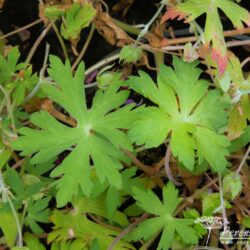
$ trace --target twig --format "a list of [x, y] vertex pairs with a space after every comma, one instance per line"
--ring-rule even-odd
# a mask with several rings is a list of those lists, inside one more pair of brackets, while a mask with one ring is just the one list
[[246, 58], [242, 61], [241, 65], [242, 69], [249, 61], [250, 63], [250, 56]]
[[250, 152], [250, 145], [249, 145], [247, 150], [238, 168], [236, 172], [236, 175], [239, 175], [242, 168]]
[[53, 22], [50, 22], [43, 31], [37, 39], [30, 51], [27, 57], [25, 62], [27, 63], [31, 63], [30, 62], [36, 50], [42, 41], [45, 37], [48, 31], [52, 28]]
[[228, 227], [229, 226], [227, 226], [229, 222], [228, 221], [226, 213], [225, 202], [224, 203], [223, 191], [222, 178], [220, 172], [219, 174], [219, 188], [220, 200], [222, 213], [223, 221], [223, 230], [226, 231]]
[[89, 74], [103, 66], [116, 60], [119, 59], [119, 53], [120, 52], [116, 53], [106, 58], [105, 58], [96, 64], [92, 66], [85, 71], [85, 76], [89, 75]]
[[[197, 39], [197, 37], [193, 36], [189, 37], [185, 37], [173, 39], [169, 39], [168, 41], [168, 45], [180, 44], [184, 44], [190, 42], [195, 42]], [[230, 37], [241, 34], [249, 34], [250, 32], [250, 28], [243, 28], [245, 29], [237, 30], [238, 29], [225, 31], [223, 32], [224, 36], [225, 37]]]
[[165, 187], [164, 186], [164, 182], [158, 176], [154, 176], [156, 170], [144, 164], [140, 161], [130, 152], [126, 150], [124, 150], [124, 152], [132, 161], [138, 168], [139, 169], [144, 172], [149, 176], [150, 176], [155, 183], [161, 188]]
[[22, 159], [15, 163], [12, 167], [14, 169], [16, 169], [22, 165], [25, 160], [25, 158]]
[[152, 169], [148, 166], [144, 164], [139, 160], [130, 152], [126, 150], [124, 150], [124, 152], [132, 161], [137, 167], [148, 175], [151, 176], [154, 174], [154, 170]]
[[250, 45], [250, 38], [249, 40], [237, 41], [230, 41], [226, 43], [226, 44], [228, 48], [233, 47], [242, 46], [246, 45]]
[[182, 183], [179, 182], [175, 180], [171, 172], [170, 166], [169, 165], [171, 153], [171, 148], [169, 144], [168, 144], [165, 157], [164, 161], [164, 165], [166, 173], [167, 176], [170, 181], [177, 186], [182, 186]]
[[215, 184], [218, 180], [218, 177], [216, 178], [215, 179], [210, 181], [209, 183], [205, 185], [200, 189], [196, 192], [190, 196], [184, 199], [183, 203], [178, 207], [174, 214], [174, 216], [176, 216], [187, 206], [193, 203], [193, 200], [206, 190], [211, 186]]
[[141, 38], [146, 34], [147, 34], [148, 31], [150, 27], [158, 17], [161, 13], [164, 7], [165, 7], [165, 3], [162, 1], [160, 6], [154, 15], [150, 20], [140, 32], [137, 38], [135, 43], [137, 43], [140, 39]]
[[83, 46], [81, 51], [78, 56], [72, 67], [72, 71], [75, 70], [76, 67], [79, 63], [83, 57], [88, 47], [93, 36], [95, 28], [93, 23], [92, 25], [89, 32], [88, 36]]
[[1, 36], [0, 35], [0, 40], [4, 39], [8, 37], [18, 33], [33, 26], [42, 22], [44, 22], [40, 19], [37, 20], [29, 24], [17, 29], [13, 31], [8, 33]]
[[[205, 175], [210, 181], [214, 181], [213, 180], [205, 171]], [[213, 184], [217, 190], [219, 190], [219, 186], [215, 183]]]
[[141, 217], [137, 219], [121, 232], [113, 241], [110, 245], [108, 249], [109, 250], [113, 250], [120, 240], [126, 236], [130, 231], [140, 223], [145, 220], [145, 219], [149, 217], [149, 214], [145, 213], [141, 216]]
[[105, 227], [116, 231], [120, 232], [122, 231], [118, 228], [114, 226], [107, 224], [106, 224], [98, 219], [94, 216], [93, 215], [88, 213], [88, 215], [92, 220], [101, 225]]

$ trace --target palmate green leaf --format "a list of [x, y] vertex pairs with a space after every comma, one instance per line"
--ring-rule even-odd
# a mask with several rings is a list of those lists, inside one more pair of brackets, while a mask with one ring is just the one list
[[206, 14], [206, 20], [204, 33], [205, 41], [208, 44], [212, 43], [212, 49], [213, 59], [217, 61], [221, 75], [225, 70], [228, 62], [227, 57], [227, 50], [223, 33], [223, 27], [220, 18], [219, 9], [222, 10], [232, 23], [237, 29], [243, 29], [243, 22], [250, 26], [250, 13], [245, 9], [241, 7], [236, 3], [231, 0], [187, 0], [169, 9], [165, 14], [161, 20], [164, 21], [178, 17], [178, 19], [182, 19], [187, 17], [187, 22], [190, 22], [196, 19], [201, 15]]
[[189, 219], [184, 219], [172, 217], [174, 212], [181, 200], [178, 196], [178, 191], [170, 181], [163, 189], [163, 204], [159, 199], [151, 190], [145, 191], [134, 187], [134, 195], [133, 195], [137, 202], [137, 205], [141, 208], [146, 212], [155, 215], [156, 217], [144, 220], [128, 237], [135, 241], [144, 238], [142, 239], [148, 240], [149, 238], [162, 231], [161, 238], [157, 250], [161, 250], [162, 249], [166, 250], [170, 248], [173, 242], [175, 235], [179, 235], [186, 244], [196, 244], [198, 240], [195, 230], [191, 226], [195, 220]]
[[129, 81], [129, 86], [137, 92], [154, 102], [159, 107], [140, 107], [137, 111], [138, 117], [131, 129], [129, 133], [131, 139], [140, 145], [144, 143], [146, 148], [156, 147], [163, 143], [167, 136], [171, 134], [171, 138], [170, 145], [173, 153], [188, 169], [192, 170], [195, 162], [195, 157], [198, 157], [198, 164], [206, 159], [213, 169], [217, 171], [223, 171], [227, 164], [225, 157], [228, 153], [227, 148], [229, 144], [229, 140], [223, 135], [218, 134], [218, 130], [227, 125], [227, 115], [225, 111], [227, 104], [220, 100], [220, 91], [216, 90], [208, 90], [209, 83], [203, 80], [199, 80], [201, 70], [196, 67], [196, 62], [190, 64], [182, 61], [176, 57], [173, 59], [174, 69], [162, 65], [157, 80], [157, 86], [146, 73], [140, 71], [140, 77], [131, 77]]
[[66, 39], [77, 39], [80, 34], [81, 30], [89, 25], [95, 15], [95, 10], [90, 4], [86, 3], [82, 5], [80, 4], [74, 3], [66, 13], [62, 23], [61, 30], [62, 36]]
[[59, 122], [46, 111], [41, 111], [31, 115], [31, 122], [41, 130], [23, 128], [19, 131], [22, 135], [11, 145], [17, 150], [22, 151], [22, 155], [26, 155], [35, 154], [30, 163], [35, 164], [46, 162], [64, 151], [72, 148], [70, 153], [57, 168], [52, 171], [51, 177], [61, 177], [58, 181], [57, 188], [58, 186], [57, 198], [58, 206], [63, 206], [70, 200], [74, 194], [78, 194], [79, 188], [87, 195], [89, 195], [93, 187], [90, 175], [90, 157], [93, 161], [98, 178], [102, 183], [106, 179], [117, 188], [122, 188], [122, 180], [119, 171], [122, 167], [121, 160], [126, 159], [120, 149], [121, 147], [131, 152], [132, 146], [124, 132], [120, 130], [129, 128], [134, 119], [134, 114], [130, 111], [133, 106], [129, 105], [123, 107], [115, 111], [113, 111], [124, 104], [129, 94], [129, 91], [118, 91], [122, 83], [117, 76], [113, 83], [105, 91], [101, 90], [97, 91], [90, 109], [87, 109], [83, 84], [84, 72], [84, 68], [83, 63], [79, 66], [74, 76], [72, 76], [70, 64], [67, 60], [65, 66], [57, 57], [51, 56], [50, 63], [49, 75], [58, 85], [44, 85], [43, 89], [47, 96], [65, 109], [77, 122], [77, 127], [73, 128], [67, 126]]

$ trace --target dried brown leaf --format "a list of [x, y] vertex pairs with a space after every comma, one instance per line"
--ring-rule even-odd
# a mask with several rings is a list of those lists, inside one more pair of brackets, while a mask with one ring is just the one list
[[201, 176], [199, 175], [195, 175], [189, 172], [182, 169], [180, 169], [179, 172], [179, 174], [182, 178], [183, 183], [184, 183], [188, 190], [192, 193], [195, 193], [193, 192], [197, 189], [199, 182], [200, 184]]
[[1, 10], [4, 4], [4, 0], [0, 0], [0, 8]]
[[125, 45], [130, 44], [132, 40], [131, 39], [125, 31], [120, 28], [113, 22], [111, 17], [110, 16], [107, 12], [103, 12], [102, 8], [100, 4], [98, 4], [96, 8], [97, 12], [96, 19], [95, 17], [94, 23], [97, 30], [110, 44], [115, 45], [118, 47], [122, 47]]

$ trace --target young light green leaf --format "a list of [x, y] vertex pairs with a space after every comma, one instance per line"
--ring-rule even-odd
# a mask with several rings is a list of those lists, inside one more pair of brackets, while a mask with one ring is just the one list
[[73, 3], [73, 4], [70, 8], [66, 13], [62, 23], [61, 30], [62, 35], [65, 39], [69, 39], [73, 40], [78, 38], [82, 29], [88, 26], [94, 17], [96, 12], [94, 8], [90, 4], [86, 3], [82, 5], [81, 4]]
[[57, 198], [58, 206], [62, 206], [71, 200], [72, 196], [77, 194], [79, 186], [86, 195], [90, 194], [93, 186], [90, 174], [90, 157], [94, 164], [97, 176], [102, 183], [107, 179], [113, 185], [117, 188], [121, 188], [122, 182], [119, 171], [122, 167], [121, 161], [126, 159], [120, 148], [132, 151], [132, 145], [124, 132], [119, 129], [128, 129], [134, 120], [133, 112], [131, 112], [132, 104], [122, 107], [116, 111], [115, 110], [124, 104], [129, 94], [129, 91], [118, 91], [120, 87], [123, 83], [118, 75], [114, 81], [105, 91], [101, 90], [97, 91], [92, 103], [92, 107], [87, 109], [83, 84], [84, 70], [83, 63], [79, 66], [74, 76], [72, 76], [71, 69], [68, 60], [65, 65], [56, 57], [51, 56], [50, 61], [51, 68], [48, 71], [51, 78], [56, 82], [57, 86], [44, 84], [43, 89], [49, 98], [53, 100], [65, 109], [77, 122], [77, 126], [73, 128], [67, 126], [59, 122], [46, 111], [41, 111], [31, 115], [31, 123], [42, 129], [38, 130], [27, 128], [23, 128], [19, 131], [23, 136], [19, 137], [12, 145], [16, 150], [22, 151], [22, 155], [26, 155], [35, 154], [31, 161], [32, 164], [43, 163], [72, 147], [71, 152], [63, 161], [51, 174], [52, 177], [61, 177], [58, 181], [58, 186]]

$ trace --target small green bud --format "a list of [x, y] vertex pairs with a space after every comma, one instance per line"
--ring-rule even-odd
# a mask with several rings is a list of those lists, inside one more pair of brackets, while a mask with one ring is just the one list
[[128, 46], [124, 46], [120, 52], [120, 61], [124, 61], [125, 63], [129, 63], [133, 62], [133, 63], [141, 59], [142, 55], [142, 49], [134, 45], [126, 45]]
[[98, 83], [98, 86], [101, 88], [105, 88], [111, 84], [113, 79], [114, 79], [114, 77], [115, 73], [111, 71], [107, 71], [103, 73], [99, 75], [100, 74], [98, 74], [96, 79]]

